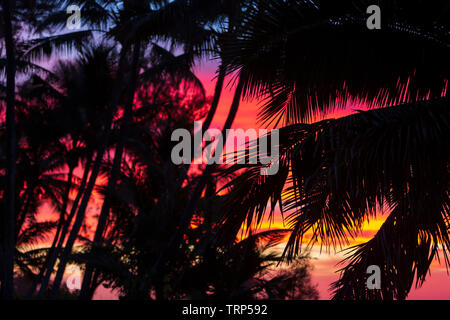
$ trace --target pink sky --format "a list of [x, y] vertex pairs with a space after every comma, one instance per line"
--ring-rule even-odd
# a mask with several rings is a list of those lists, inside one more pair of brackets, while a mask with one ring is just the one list
[[[343, 256], [340, 254], [333, 254], [319, 253], [318, 248], [313, 248], [311, 254], [313, 258], [311, 262], [314, 267], [312, 274], [314, 283], [317, 283], [321, 299], [330, 299], [329, 285], [338, 279], [338, 275], [336, 272], [339, 268], [337, 264]], [[408, 299], [450, 299], [450, 277], [444, 265], [435, 261], [432, 266], [430, 274], [422, 287], [417, 289], [412, 289]], [[251, 128], [258, 129], [257, 117], [258, 111], [258, 101], [241, 101], [238, 113], [233, 124], [233, 128], [238, 128], [247, 129]], [[225, 121], [233, 98], [234, 90], [226, 81], [226, 87], [222, 95], [216, 115], [213, 121], [212, 127], [221, 129]], [[203, 63], [195, 68], [195, 72], [204, 85], [205, 89], [210, 96], [214, 94], [215, 81], [214, 77], [217, 66], [214, 62]], [[369, 224], [359, 241], [367, 241], [378, 229], [381, 224], [383, 219], [378, 219]], [[343, 111], [332, 115], [336, 117], [346, 115], [350, 111]]]
[[[341, 267], [337, 265], [342, 260], [342, 254], [333, 252], [329, 253], [324, 251], [320, 253], [318, 248], [314, 247], [311, 251], [312, 276], [313, 283], [317, 284], [320, 296], [320, 299], [329, 299], [331, 296], [329, 289], [330, 284], [338, 279], [338, 274], [335, 272]], [[408, 299], [436, 299], [443, 300], [450, 299], [450, 277], [444, 265], [435, 261], [432, 265], [430, 274], [422, 287], [417, 289], [412, 289]], [[250, 128], [259, 129], [260, 127], [257, 122], [258, 105], [258, 101], [242, 101], [240, 106], [232, 128], [241, 128], [245, 130]], [[226, 86], [222, 95], [220, 103], [211, 127], [221, 129], [226, 118], [233, 98], [234, 88], [226, 82]], [[195, 68], [196, 73], [204, 85], [208, 95], [213, 95], [215, 83], [214, 75], [216, 70], [216, 65], [213, 63], [205, 63]], [[360, 243], [369, 240], [378, 229], [384, 221], [383, 217], [379, 217], [367, 225], [365, 229], [353, 243]], [[98, 215], [102, 200], [100, 195], [94, 195], [89, 206], [88, 213], [89, 219], [94, 219]], [[117, 294], [107, 289], [100, 287], [95, 294], [94, 299], [117, 299]], [[43, 207], [41, 212], [48, 212], [48, 214], [42, 214], [41, 219], [48, 219], [52, 209]], [[274, 222], [273, 228], [283, 228], [280, 216]], [[332, 116], [337, 117], [347, 115], [349, 110], [336, 113]], [[87, 223], [92, 229], [95, 224]], [[264, 228], [269, 227], [265, 224]]]

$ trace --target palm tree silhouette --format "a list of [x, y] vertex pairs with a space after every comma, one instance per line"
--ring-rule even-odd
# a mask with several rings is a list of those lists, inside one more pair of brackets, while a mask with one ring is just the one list
[[[61, 254], [60, 261], [52, 288], [52, 296], [55, 296], [59, 289], [63, 277], [67, 262], [68, 257], [75, 242], [85, 217], [85, 213], [98, 175], [100, 171], [103, 157], [106, 150], [111, 129], [112, 122], [120, 101], [120, 88], [122, 82], [118, 76], [117, 78], [111, 101], [109, 107], [109, 111], [106, 115], [103, 136], [98, 146], [96, 154], [96, 158], [93, 163], [90, 177], [76, 215], [75, 220], [65, 247]], [[116, 7], [110, 8], [109, 3], [99, 6], [90, 7], [89, 3], [82, 8], [89, 12], [93, 11], [95, 13], [90, 15], [95, 25], [103, 22], [105, 17], [114, 16], [107, 10], [116, 10]], [[142, 6], [130, 1], [126, 1], [123, 9], [111, 22], [120, 25], [122, 19], [130, 19], [132, 13], [137, 13]], [[120, 75], [125, 72], [127, 55], [132, 44], [126, 39], [118, 42], [122, 44], [117, 74]], [[133, 76], [130, 76], [128, 85], [131, 90], [125, 106], [126, 108], [130, 109], [132, 105], [134, 93], [134, 87], [133, 83], [136, 83], [137, 73]], [[136, 57], [131, 64], [132, 68], [137, 66], [138, 57], [140, 53], [139, 44], [135, 44], [133, 57]], [[99, 219], [99, 235], [102, 231], [102, 223], [106, 217], [108, 210], [104, 210]], [[120, 167], [121, 155], [119, 143], [117, 152], [117, 163], [116, 168]], [[46, 288], [45, 286], [41, 286], [38, 296], [42, 296]], [[111, 173], [110, 184], [114, 185], [115, 174]], [[104, 201], [104, 207], [107, 208], [109, 201]], [[59, 22], [58, 15], [53, 21]], [[88, 273], [86, 279], [88, 279]]]
[[[91, 299], [101, 282], [119, 289], [125, 299], [228, 298], [316, 298], [316, 290], [309, 284], [307, 263], [301, 254], [304, 238], [312, 234], [310, 243], [337, 250], [350, 242], [366, 223], [383, 211], [390, 214], [376, 235], [368, 242], [350, 248], [339, 280], [332, 285], [335, 299], [406, 299], [413, 283], [422, 284], [433, 260], [442, 254], [449, 265], [448, 141], [449, 17], [448, 1], [438, 0], [426, 5], [422, 0], [378, 1], [382, 11], [382, 30], [369, 30], [366, 25], [368, 0], [336, 1], [203, 0], [145, 1], [80, 0], [82, 29], [66, 33], [68, 1], [1, 1], [3, 50], [0, 59], [0, 99], [6, 110], [0, 131], [3, 148], [0, 175], [2, 183], [1, 269], [2, 297], [10, 299], [14, 294], [14, 278], [32, 282], [27, 297], [67, 297], [61, 286], [67, 264], [76, 263], [85, 269], [79, 299]], [[211, 126], [228, 76], [236, 89], [222, 132], [225, 139], [243, 98], [261, 100], [260, 123], [280, 130], [279, 172], [271, 177], [259, 175], [266, 165], [207, 166], [200, 173], [186, 165], [176, 166], [171, 161], [171, 132], [176, 128], [191, 128], [193, 120], [204, 119], [203, 131]], [[279, 244], [286, 229], [256, 233], [252, 226], [275, 214], [275, 209], [280, 207], [291, 232], [282, 257], [263, 251], [263, 244]], [[196, 62], [205, 58], [219, 60], [214, 93], [210, 99], [192, 70]], [[368, 290], [365, 283], [367, 266], [380, 265], [382, 289]], [[95, 225], [91, 226], [88, 211], [96, 190], [104, 196]], [[273, 273], [272, 266], [285, 260], [299, 259], [297, 267]], [[333, 120], [333, 112], [355, 105], [362, 109]], [[56, 221], [38, 219], [47, 207], [58, 214]], [[247, 239], [235, 240], [243, 225], [250, 227]], [[257, 154], [258, 150], [251, 143], [241, 157]], [[96, 185], [103, 175], [108, 179], [106, 185]], [[92, 240], [87, 228], [95, 228]]]
[[[230, 70], [247, 70], [244, 91], [249, 97], [266, 97], [259, 118], [266, 123], [285, 124], [281, 129], [279, 173], [268, 177], [258, 175], [262, 165], [254, 166], [228, 185], [232, 190], [229, 195], [229, 215], [225, 220], [225, 230], [232, 239], [244, 221], [249, 225], [261, 221], [268, 208], [271, 215], [278, 204], [288, 217], [291, 234], [284, 253], [289, 260], [300, 252], [304, 233], [312, 231], [311, 243], [333, 248], [346, 243], [361, 230], [362, 223], [374, 217], [380, 208], [390, 211], [390, 215], [372, 240], [355, 248], [348, 258], [349, 264], [342, 270], [341, 279], [333, 285], [335, 299], [405, 299], [416, 276], [419, 284], [423, 282], [432, 259], [438, 254], [438, 245], [443, 245], [444, 259], [448, 262], [448, 142], [448, 98], [442, 98], [450, 70], [448, 62], [449, 47], [445, 16], [449, 14], [446, 3], [436, 3], [429, 15], [417, 22], [417, 16], [424, 5], [420, 2], [399, 2], [382, 8], [389, 8], [382, 29], [373, 32], [365, 27], [365, 19], [360, 15], [367, 2], [361, 1], [356, 4], [321, 1], [311, 3], [259, 1], [247, 17], [238, 40], [228, 43], [225, 50], [231, 62]], [[353, 95], [363, 97], [370, 108], [392, 106], [363, 112], [340, 119], [333, 119], [307, 124], [321, 115], [340, 107], [330, 103], [336, 101], [344, 107]], [[368, 290], [365, 285], [365, 271], [373, 263], [382, 268], [382, 290]], [[431, 12], [443, 14], [439, 20]], [[246, 151], [256, 154], [254, 146]]]
[[[139, 121], [130, 127], [131, 141], [127, 148], [131, 158], [124, 162], [116, 193], [111, 194], [112, 217], [103, 246], [97, 246], [72, 255], [73, 262], [81, 264], [88, 263], [95, 267], [92, 286], [89, 291], [89, 298], [101, 282], [120, 291], [121, 299], [175, 299], [179, 298], [208, 299], [231, 297], [238, 299], [255, 299], [259, 294], [275, 298], [317, 298], [316, 288], [310, 284], [309, 273], [305, 258], [301, 258], [297, 269], [281, 270], [276, 276], [268, 277], [269, 269], [281, 261], [279, 256], [268, 251], [283, 238], [284, 230], [273, 230], [256, 234], [234, 244], [230, 247], [213, 245], [219, 227], [218, 222], [224, 213], [222, 197], [215, 195], [216, 181], [210, 180], [208, 184], [208, 192], [203, 196], [195, 213], [197, 218], [203, 221], [187, 231], [185, 241], [165, 264], [162, 276], [153, 273], [149, 267], [157, 260], [177, 226], [184, 205], [193, 189], [193, 184], [180, 185], [171, 183], [184, 169], [169, 162], [172, 143], [169, 138], [173, 129], [183, 127], [189, 128], [194, 115], [191, 110], [194, 105], [203, 110], [205, 106], [200, 93], [199, 103], [187, 102], [178, 94], [173, 95], [173, 85], [180, 82], [170, 76], [153, 84], [160, 95], [149, 94], [151, 105], [165, 107], [154, 114], [138, 109]], [[191, 246], [205, 247], [202, 253], [192, 251]], [[141, 145], [155, 145], [151, 151]]]
[[23, 43], [16, 43], [21, 26], [19, 22], [32, 23], [36, 20], [28, 14], [29, 10], [34, 10], [38, 14], [44, 10], [48, 10], [49, 6], [39, 0], [32, 3], [25, 1], [14, 1], [4, 0], [2, 3], [2, 31], [5, 43], [6, 59], [2, 59], [1, 68], [3, 72], [6, 68], [6, 133], [8, 137], [6, 144], [6, 180], [4, 193], [5, 207], [5, 213], [2, 219], [2, 248], [0, 251], [0, 256], [4, 262], [1, 275], [2, 283], [1, 292], [2, 298], [11, 299], [13, 295], [13, 280], [15, 236], [14, 232], [15, 212], [14, 204], [15, 200], [16, 151], [15, 112], [15, 103], [16, 73], [32, 69], [46, 70], [33, 63], [29, 56], [17, 58], [23, 47], [26, 47], [29, 42]]
[[[177, 19], [185, 16], [186, 12], [191, 14], [196, 17], [194, 24], [188, 22], [187, 35], [183, 34], [180, 40], [178, 29], [174, 31], [170, 29], [170, 36], [175, 36], [176, 40], [186, 43], [190, 47], [202, 47], [205, 39], [201, 37], [192, 37], [191, 33], [204, 34], [198, 31], [198, 26], [207, 23], [218, 23], [227, 25], [214, 32], [209, 31], [206, 35], [206, 44], [212, 40], [217, 49], [209, 52], [221, 59], [219, 67], [213, 100], [210, 108], [202, 128], [202, 132], [208, 130], [218, 106], [225, 78], [227, 74], [227, 63], [223, 61], [222, 46], [223, 38], [233, 38], [235, 26], [239, 23], [246, 6], [250, 5], [248, 1], [239, 0], [226, 2], [219, 0], [206, 2], [200, 1], [185, 2], [183, 1], [175, 1], [167, 6], [162, 8], [161, 12], [143, 18], [142, 26], [148, 27], [148, 25], [152, 26], [168, 17]], [[160, 269], [164, 264], [181, 240], [183, 234], [187, 229], [203, 192], [210, 177], [214, 170], [214, 166], [207, 166], [197, 184], [180, 220], [180, 227], [174, 234], [170, 240], [165, 251], [163, 251], [153, 267], [156, 272], [160, 272]], [[222, 135], [226, 141], [228, 131], [231, 127], [237, 113], [240, 102], [243, 89], [243, 82], [237, 74], [238, 81], [230, 108], [222, 130]], [[184, 176], [179, 183], [183, 183], [188, 173], [190, 166], [187, 166]], [[204, 50], [200, 50], [201, 55]]]
[[[53, 90], [51, 97], [46, 99], [52, 99], [55, 105], [50, 116], [52, 129], [60, 134], [60, 139], [64, 141], [65, 152], [66, 162], [69, 168], [62, 206], [60, 210], [60, 218], [57, 230], [47, 258], [47, 268], [41, 269], [41, 274], [30, 291], [31, 295], [34, 291], [37, 284], [42, 281], [41, 287], [46, 287], [58, 256], [62, 248], [71, 224], [86, 186], [88, 176], [92, 161], [92, 156], [97, 147], [98, 141], [97, 134], [102, 128], [103, 123], [102, 118], [107, 111], [108, 97], [112, 94], [113, 80], [112, 76], [113, 70], [114, 52], [109, 48], [101, 46], [87, 49], [79, 60], [72, 64], [61, 64], [55, 74], [60, 91]], [[79, 190], [66, 221], [65, 217], [69, 199], [69, 193], [72, 188], [72, 178], [74, 169], [78, 166], [79, 160], [85, 161], [84, 173], [79, 186]], [[67, 145], [68, 140], [71, 146]], [[69, 139], [65, 138], [68, 134]]]
[[[168, 25], [162, 21], [170, 16], [170, 21], [174, 21], [173, 16], [179, 16], [181, 12], [186, 16], [186, 11], [194, 13], [193, 8], [197, 9], [196, 16], [202, 18], [203, 22], [216, 19], [218, 14], [205, 13], [206, 10], [195, 2], [187, 5], [183, 3], [174, 3], [168, 4], [157, 11], [149, 10], [149, 3], [139, 5], [140, 14], [127, 23], [118, 26], [116, 32], [120, 38], [125, 31], [129, 36], [138, 39], [159, 36], [167, 37], [175, 43], [182, 43], [185, 47], [185, 53], [182, 58], [187, 58], [185, 66], [189, 68], [192, 63], [195, 55], [202, 55], [205, 47], [210, 45], [212, 35], [207, 31], [195, 24], [190, 23], [191, 30], [185, 26], [183, 29], [188, 30], [187, 35], [182, 31], [177, 28], [174, 29], [172, 25]], [[112, 168], [107, 195], [103, 205], [98, 225], [94, 242], [97, 246], [101, 243], [101, 239], [104, 227], [109, 211], [109, 200], [108, 196], [115, 184], [116, 178], [120, 169], [120, 163], [124, 146], [118, 145], [116, 161]], [[213, 100], [210, 110], [207, 117], [207, 121], [211, 121], [218, 104], [225, 74], [223, 69], [219, 75]], [[82, 292], [82, 296], [86, 293], [89, 286], [89, 279], [93, 271], [89, 267], [84, 276]], [[173, 60], [168, 62], [172, 69], [176, 67], [178, 72], [186, 69], [176, 61]], [[233, 120], [237, 109], [237, 105], [236, 103], [231, 117]], [[217, 8], [208, 4], [207, 8], [214, 8], [217, 12]], [[129, 98], [129, 107], [131, 107], [132, 97]], [[147, 26], [153, 27], [159, 24], [156, 30]], [[232, 120], [227, 120], [229, 127], [231, 124]], [[196, 31], [199, 31], [200, 36], [196, 36]], [[150, 33], [145, 31], [146, 28], [150, 29]], [[184, 73], [189, 77], [189, 71]], [[184, 179], [181, 179], [179, 183], [183, 183]], [[130, 29], [132, 31], [131, 35], [128, 34]], [[141, 26], [136, 29], [135, 25]], [[159, 49], [156, 45], [154, 49]]]

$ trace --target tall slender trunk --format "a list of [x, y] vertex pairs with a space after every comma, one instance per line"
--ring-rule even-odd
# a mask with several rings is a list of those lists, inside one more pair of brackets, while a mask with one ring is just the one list
[[[132, 118], [134, 99], [137, 83], [140, 52], [140, 42], [136, 42], [134, 46], [128, 89], [120, 131], [119, 138], [116, 146], [113, 163], [102, 207], [94, 237], [93, 246], [94, 250], [102, 245], [103, 235], [110, 212], [111, 203], [111, 199], [119, 177], [124, 149], [125, 141], [128, 136], [129, 123]], [[92, 265], [88, 264], [83, 278], [80, 296], [81, 299], [87, 299], [89, 296], [90, 287], [92, 275], [94, 269]]]
[[101, 281], [99, 281], [101, 274], [98, 270], [94, 270], [91, 279], [91, 283], [87, 291], [88, 291], [86, 294], [85, 300], [92, 300], [96, 290], [100, 285], [101, 283]]
[[84, 191], [89, 173], [91, 160], [91, 155], [89, 155], [85, 167], [81, 183], [78, 192], [66, 221], [63, 220], [67, 209], [71, 187], [72, 189], [73, 172], [75, 168], [70, 167], [64, 197], [63, 204], [60, 215], [60, 222], [44, 264], [39, 274], [33, 282], [27, 294], [27, 297], [31, 297], [36, 290], [38, 284], [42, 282], [41, 288], [43, 293], [47, 288], [53, 269], [55, 263], [62, 246], [68, 230], [75, 214], [79, 202]]
[[[77, 162], [74, 163], [69, 157], [68, 161], [69, 170], [66, 184], [66, 188], [64, 192], [63, 198], [63, 202], [60, 214], [59, 224], [58, 225], [56, 234], [54, 238], [53, 244], [56, 244], [58, 238], [63, 227], [65, 222], [65, 218], [68, 204], [69, 201], [70, 191], [72, 189], [73, 183], [72, 185], [73, 175], [74, 171], [77, 165]], [[75, 148], [78, 143], [79, 139], [80, 138], [76, 137], [72, 140], [72, 150], [76, 149]]]
[[31, 195], [33, 191], [34, 187], [31, 183], [27, 188], [24, 193], [19, 200], [17, 205], [16, 208], [16, 213], [15, 234], [15, 239], [16, 243], [23, 226], [25, 222], [26, 217], [31, 200]]
[[[161, 254], [153, 267], [153, 271], [158, 275], [171, 254], [173, 254], [181, 240], [184, 234], [188, 228], [195, 210], [200, 199], [204, 188], [206, 185], [211, 174], [214, 170], [216, 166], [214, 165], [210, 165], [205, 168], [186, 207], [180, 221], [179, 227], [171, 238], [165, 250]], [[232, 104], [229, 111], [226, 121], [222, 130], [223, 143], [225, 144], [228, 133], [228, 129], [230, 129], [237, 113], [241, 97], [243, 90], [244, 82], [242, 77], [240, 77], [235, 92]]]
[[66, 183], [66, 188], [64, 192], [63, 199], [63, 204], [60, 213], [60, 217], [56, 232], [51, 248], [52, 249], [54, 248], [59, 238], [65, 223], [65, 220], [68, 203], [69, 201], [70, 191], [72, 188], [73, 173], [75, 168], [74, 166], [70, 166]]
[[4, 195], [5, 199], [5, 209], [3, 213], [2, 255], [3, 273], [2, 280], [1, 295], [3, 299], [12, 299], [14, 291], [13, 271], [14, 267], [15, 235], [14, 229], [15, 219], [15, 182], [16, 160], [16, 143], [15, 120], [15, 54], [12, 30], [11, 11], [11, 7], [12, 1], [7, 0], [3, 0], [3, 11], [4, 29], [7, 63], [6, 68], [7, 78], [6, 133], [7, 140], [6, 155], [7, 160], [6, 171], [6, 183]]
[[[77, 238], [85, 217], [85, 213], [93, 190], [95, 186], [96, 180], [100, 171], [104, 153], [106, 149], [107, 141], [106, 135], [109, 135], [110, 129], [105, 129], [104, 136], [102, 137], [99, 148], [92, 169], [91, 175], [85, 191], [73, 225], [67, 241], [61, 255], [57, 271], [50, 296], [54, 298], [57, 294], [60, 287], [67, 263], [68, 258], [72, 251], [73, 246]], [[108, 116], [108, 125], [109, 128], [112, 123], [112, 116]], [[42, 287], [37, 297], [41, 297], [43, 292], [44, 287]]]
[[121, 85], [120, 76], [123, 74], [128, 46], [124, 45], [121, 50], [117, 79], [113, 93], [113, 99], [107, 113], [104, 125], [104, 131], [99, 144], [96, 157], [92, 167], [92, 171], [86, 190], [84, 194], [68, 239], [60, 258], [57, 272], [53, 284], [50, 296], [51, 298], [55, 298], [59, 290], [66, 267], [68, 259], [83, 223], [87, 207], [101, 167], [108, 142], [114, 115], [116, 114], [117, 108], [120, 98]]
[[223, 86], [226, 74], [226, 69], [223, 63], [219, 67], [219, 72], [217, 78], [214, 95], [213, 98], [210, 109], [204, 123], [203, 122], [202, 131], [204, 131], [208, 130], [212, 122], [214, 116], [217, 110], [223, 88]]
[[[202, 133], [207, 131], [211, 124], [217, 109], [220, 99], [226, 74], [226, 68], [222, 62], [219, 68], [219, 73], [218, 75], [213, 99], [205, 121], [202, 126]], [[175, 191], [182, 187], [183, 184], [188, 175], [191, 166], [190, 162], [183, 170], [178, 179], [177, 186], [176, 184]], [[195, 148], [193, 141], [192, 143], [193, 148]]]

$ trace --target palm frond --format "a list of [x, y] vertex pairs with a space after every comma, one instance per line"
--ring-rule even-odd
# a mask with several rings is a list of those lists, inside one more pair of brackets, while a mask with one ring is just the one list
[[[435, 198], [429, 197], [419, 197], [411, 195], [405, 200], [395, 207], [376, 235], [368, 242], [350, 249], [348, 256], [343, 262], [349, 262], [341, 271], [341, 278], [332, 284], [334, 299], [346, 300], [351, 299], [382, 299], [389, 300], [406, 298], [415, 280], [417, 286], [421, 286], [429, 272], [432, 261], [440, 255], [440, 244], [442, 244], [442, 253], [446, 262], [449, 266], [450, 239], [449, 234], [449, 203], [448, 194], [443, 193], [441, 203], [435, 203]], [[381, 289], [369, 289], [366, 284], [367, 270], [370, 265], [380, 266], [381, 272]], [[444, 202], [444, 206], [440, 205]]]
[[51, 233], [56, 226], [58, 222], [50, 221], [43, 222], [37, 222], [32, 224], [20, 232], [17, 240], [17, 244], [20, 245], [34, 244], [45, 240], [47, 236]]
[[285, 124], [289, 124], [313, 120], [317, 116], [347, 105], [350, 99], [357, 97], [365, 101], [369, 107], [377, 107], [416, 101], [426, 97], [439, 98], [450, 76], [450, 65], [447, 57], [450, 52], [450, 43], [448, 35], [443, 38], [436, 34], [421, 29], [412, 23], [401, 21], [384, 26], [381, 30], [368, 30], [364, 14], [358, 15], [350, 9], [332, 17], [311, 2], [284, 1], [276, 2], [263, 0], [250, 10], [239, 30], [237, 38], [231, 35], [229, 39], [224, 41], [223, 57], [230, 65], [227, 72], [232, 73], [241, 70], [246, 83], [244, 93], [248, 97], [265, 97], [260, 115], [260, 121], [267, 122], [283, 120]]
[[187, 53], [177, 56], [176, 56], [169, 51], [156, 44], [153, 44], [150, 60], [152, 66], [139, 76], [145, 81], [151, 81], [149, 82], [161, 81], [161, 78], [168, 77], [176, 83], [180, 83], [184, 81], [191, 85], [194, 89], [199, 91], [204, 99], [206, 95], [205, 90], [202, 83], [195, 74], [190, 70], [193, 66], [195, 57], [192, 53]]
[[67, 55], [75, 49], [81, 51], [86, 40], [90, 38], [92, 34], [90, 30], [86, 31], [79, 31], [67, 33], [59, 35], [35, 39], [32, 40], [27, 44], [28, 48], [23, 54], [22, 59], [39, 60], [43, 58], [50, 58], [52, 55], [59, 54]]
[[[287, 258], [293, 258], [300, 250], [305, 232], [312, 231], [311, 244], [320, 242], [327, 247], [346, 244], [348, 237], [355, 236], [360, 230], [363, 223], [375, 215], [380, 207], [394, 208], [411, 188], [417, 188], [436, 198], [436, 203], [442, 204], [442, 191], [447, 189], [448, 175], [449, 143], [447, 137], [450, 126], [449, 99], [443, 99], [410, 104], [362, 112], [340, 119], [332, 119], [309, 125], [294, 125], [280, 129], [280, 171], [274, 176], [260, 176], [261, 165], [255, 165], [227, 185], [232, 189], [229, 194], [230, 204], [225, 226], [234, 226], [230, 229], [237, 232], [244, 222], [248, 225], [259, 222], [267, 213], [266, 208], [268, 201], [272, 202], [271, 214], [274, 209], [273, 200], [281, 202], [280, 211], [288, 213], [287, 222], [292, 232], [285, 251]], [[243, 167], [236, 164], [231, 170], [236, 170]]]
[[82, 28], [85, 29], [100, 31], [100, 30], [105, 31], [111, 26], [116, 18], [114, 15], [118, 10], [116, 1], [76, 0], [72, 1], [62, 0], [58, 0], [55, 5], [58, 10], [47, 11], [44, 17], [36, 27], [36, 32], [41, 33], [46, 31], [54, 33], [57, 30], [62, 30], [67, 27], [67, 20], [69, 16], [66, 9], [69, 5], [77, 5], [80, 9], [80, 14], [82, 18]]

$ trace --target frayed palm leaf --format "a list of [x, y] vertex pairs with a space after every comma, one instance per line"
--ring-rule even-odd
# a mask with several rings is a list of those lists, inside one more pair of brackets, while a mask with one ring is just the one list
[[51, 233], [57, 226], [57, 222], [51, 221], [46, 221], [44, 222], [36, 222], [27, 227], [21, 231], [16, 241], [17, 245], [24, 245], [35, 244], [44, 241]]
[[[260, 120], [269, 123], [282, 121], [286, 124], [311, 121], [317, 116], [345, 106], [353, 97], [359, 97], [370, 107], [384, 106], [422, 99], [428, 96], [432, 98], [440, 97], [450, 75], [449, 54], [450, 43], [448, 35], [436, 28], [424, 31], [412, 21], [402, 20], [395, 11], [392, 17], [397, 19], [375, 31], [367, 29], [365, 13], [357, 11], [348, 3], [331, 15], [330, 3], [326, 1], [313, 2], [303, 1], [274, 1], [260, 0], [250, 9], [238, 31], [238, 37], [231, 36], [224, 44], [223, 57], [229, 64], [228, 73], [240, 71], [245, 81], [244, 96], [257, 98], [266, 97], [260, 115]], [[397, 10], [411, 9], [413, 5], [405, 4]]]
[[[269, 199], [278, 199], [282, 212], [288, 213], [287, 221], [291, 234], [285, 249], [285, 256], [290, 260], [300, 252], [306, 232], [311, 232], [310, 245], [318, 243], [328, 248], [348, 244], [348, 239], [356, 236], [364, 223], [376, 216], [381, 207], [392, 211], [392, 218], [405, 220], [408, 226], [389, 234], [391, 240], [383, 242], [383, 246], [395, 245], [396, 251], [409, 236], [402, 233], [415, 231], [411, 241], [417, 242], [402, 245], [403, 254], [415, 256], [417, 260], [403, 259], [389, 262], [391, 255], [382, 256], [379, 248], [378, 265], [400, 267], [399, 262], [406, 268], [418, 268], [418, 280], [423, 281], [429, 266], [429, 259], [437, 255], [437, 244], [441, 244], [446, 258], [449, 250], [448, 225], [449, 218], [448, 175], [450, 119], [449, 98], [409, 104], [362, 112], [340, 119], [332, 119], [309, 125], [293, 125], [280, 130], [280, 159], [287, 159], [276, 176], [260, 177], [259, 170], [263, 165], [256, 165], [230, 183], [231, 190], [229, 196], [231, 205], [224, 227], [237, 231], [244, 221], [249, 225], [260, 220], [267, 214], [266, 207]], [[364, 262], [368, 257], [372, 243], [377, 244], [377, 239], [363, 247], [352, 256], [350, 268], [360, 268], [359, 273], [366, 265], [355, 257], [361, 255]], [[399, 273], [400, 279], [388, 290], [390, 295], [401, 299], [409, 290], [411, 281], [407, 282]], [[342, 293], [353, 285], [343, 280], [337, 287]], [[411, 272], [403, 274], [407, 279], [411, 279]], [[238, 164], [230, 170], [239, 169]], [[273, 214], [274, 204], [269, 211]], [[424, 259], [420, 265], [417, 259]]]

